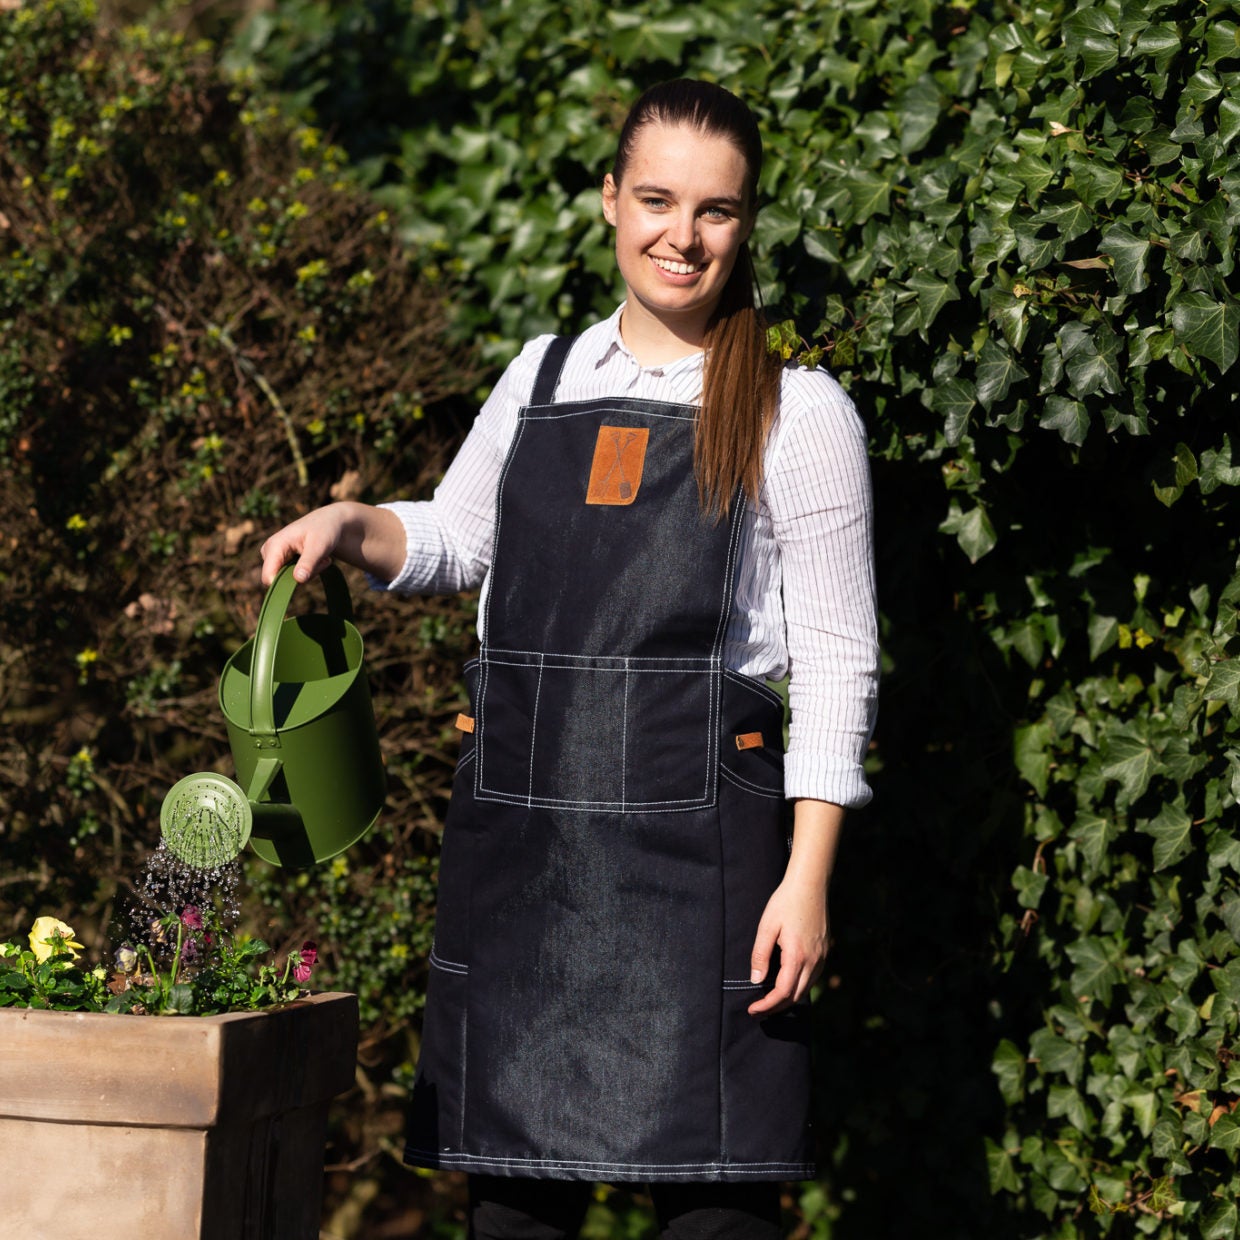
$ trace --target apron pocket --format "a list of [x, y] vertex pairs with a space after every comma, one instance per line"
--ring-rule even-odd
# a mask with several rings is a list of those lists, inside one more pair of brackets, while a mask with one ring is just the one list
[[624, 812], [657, 812], [703, 808], [714, 803], [719, 676], [708, 660], [568, 657], [493, 650], [484, 656], [480, 680], [476, 743], [478, 756], [475, 789], [476, 798], [547, 807], [557, 806]]
[[760, 796], [782, 800], [784, 795], [783, 703], [777, 694], [755, 679], [727, 670], [723, 675], [723, 722], [720, 743], [721, 776], [742, 790]]

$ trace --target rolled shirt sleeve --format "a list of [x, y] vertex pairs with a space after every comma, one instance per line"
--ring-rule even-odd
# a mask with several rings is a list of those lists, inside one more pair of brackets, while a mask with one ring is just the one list
[[864, 428], [849, 397], [824, 371], [797, 371], [784, 384], [779, 422], [767, 455], [763, 492], [779, 554], [789, 670], [790, 736], [785, 768], [785, 787], [788, 798], [813, 798], [851, 807], [865, 805], [871, 797], [862, 766], [874, 725], [877, 705], [878, 643], [872, 533], [872, 494]]
[[481, 586], [492, 556], [497, 485], [508, 448], [515, 431], [519, 407], [527, 400], [538, 364], [551, 337], [543, 336], [530, 341], [505, 371], [481, 409], [464, 443], [429, 501], [397, 501], [380, 505], [394, 512], [402, 522], [406, 537], [405, 564], [390, 584], [371, 579], [374, 588], [404, 594], [447, 594]]

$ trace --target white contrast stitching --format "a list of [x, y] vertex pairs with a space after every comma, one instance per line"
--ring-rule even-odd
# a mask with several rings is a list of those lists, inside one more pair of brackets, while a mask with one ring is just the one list
[[720, 764], [720, 775], [730, 782], [746, 791], [772, 799], [783, 800], [785, 795], [782, 790], [771, 790], [755, 784], [732, 772], [724, 762]]
[[453, 1163], [502, 1166], [535, 1166], [545, 1169], [617, 1171], [642, 1172], [647, 1178], [684, 1177], [694, 1172], [752, 1174], [783, 1171], [790, 1177], [804, 1173], [813, 1173], [813, 1163], [770, 1162], [719, 1162], [652, 1164], [476, 1155], [460, 1152], [422, 1150], [408, 1145], [404, 1148], [406, 1155], [433, 1160], [440, 1165], [448, 1166]]
[[428, 957], [431, 965], [445, 972], [466, 976], [469, 972], [469, 966], [461, 963], [446, 960], [439, 956], [433, 946]]

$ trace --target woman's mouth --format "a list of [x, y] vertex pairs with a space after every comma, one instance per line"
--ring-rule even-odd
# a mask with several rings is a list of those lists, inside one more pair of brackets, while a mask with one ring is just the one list
[[651, 260], [658, 268], [671, 274], [682, 275], [694, 274], [701, 270], [701, 265], [697, 264], [665, 259], [655, 256], [651, 256]]

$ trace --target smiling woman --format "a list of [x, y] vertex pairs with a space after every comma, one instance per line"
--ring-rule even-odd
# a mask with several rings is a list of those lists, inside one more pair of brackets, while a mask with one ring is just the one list
[[[868, 472], [862, 428], [851, 403], [826, 372], [784, 367], [768, 351], [746, 243], [755, 217], [762, 142], [746, 105], [721, 87], [681, 80], [647, 91], [628, 117], [601, 197], [628, 296], [616, 313], [573, 338], [534, 339], [503, 375], [431, 502], [380, 507], [332, 504], [278, 531], [262, 548], [266, 581], [290, 558], [301, 581], [340, 557], [394, 591], [450, 591], [481, 584], [479, 657], [466, 668], [471, 697], [444, 835], [430, 989], [405, 1158], [415, 1164], [471, 1172], [471, 1235], [575, 1236], [595, 1180], [649, 1183], [666, 1236], [776, 1237], [780, 1180], [810, 1176], [807, 995], [828, 949], [827, 885], [845, 807], [870, 799], [860, 765], [873, 724], [877, 665]], [[791, 744], [785, 761], [782, 701], [764, 682], [790, 670]], [[785, 803], [794, 805], [790, 851]]]

